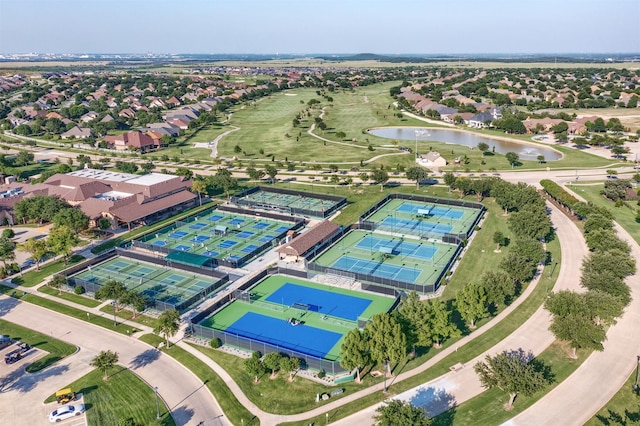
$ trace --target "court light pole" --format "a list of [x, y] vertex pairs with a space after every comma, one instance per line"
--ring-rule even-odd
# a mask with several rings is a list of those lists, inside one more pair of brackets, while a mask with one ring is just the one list
[[161, 418], [159, 408], [158, 391], [158, 386], [154, 387], [156, 403], [157, 415], [156, 417], [159, 421]]
[[634, 385], [634, 390], [637, 394], [638, 392], [639, 387], [640, 367], [640, 355], [638, 355], [637, 358], [636, 377]]

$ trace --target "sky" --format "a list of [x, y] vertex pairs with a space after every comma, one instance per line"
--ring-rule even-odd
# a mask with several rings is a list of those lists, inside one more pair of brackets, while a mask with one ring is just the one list
[[498, 53], [640, 53], [640, 0], [313, 0], [0, 0], [0, 53], [254, 53], [263, 54], [286, 53], [303, 54], [326, 53], [426, 54]]

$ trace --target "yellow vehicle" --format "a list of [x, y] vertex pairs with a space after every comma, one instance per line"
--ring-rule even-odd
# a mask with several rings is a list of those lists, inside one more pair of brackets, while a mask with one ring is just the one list
[[65, 404], [71, 401], [75, 401], [77, 397], [76, 398], [76, 393], [71, 390], [71, 388], [66, 388], [56, 392], [56, 396], [57, 402], [61, 404]]

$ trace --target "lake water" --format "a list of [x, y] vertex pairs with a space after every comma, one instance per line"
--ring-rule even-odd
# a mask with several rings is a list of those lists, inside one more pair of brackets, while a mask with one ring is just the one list
[[419, 152], [427, 152], [424, 141], [434, 141], [477, 148], [478, 144], [482, 142], [486, 143], [489, 147], [489, 151], [495, 150], [496, 153], [505, 154], [508, 152], [514, 152], [518, 154], [521, 159], [526, 160], [537, 161], [538, 155], [543, 155], [546, 161], [552, 161], [562, 159], [562, 154], [555, 150], [542, 146], [536, 146], [523, 143], [506, 141], [493, 139], [471, 133], [450, 130], [446, 129], [403, 127], [386, 127], [382, 128], [370, 129], [368, 132], [373, 135], [389, 139], [393, 139], [414, 142], [407, 145], [413, 149], [416, 141], [422, 141], [418, 148]]

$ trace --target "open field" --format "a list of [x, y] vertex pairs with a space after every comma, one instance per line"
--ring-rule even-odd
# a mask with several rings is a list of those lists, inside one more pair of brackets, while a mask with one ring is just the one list
[[[162, 420], [156, 421], [156, 415], [155, 394], [153, 389], [128, 369], [117, 366], [109, 374], [109, 379], [104, 381], [102, 370], [94, 370], [67, 386], [76, 392], [83, 393], [87, 416], [87, 423], [93, 425], [117, 425], [121, 419], [132, 418], [138, 424], [144, 425], [155, 424], [166, 426], [171, 426], [175, 425], [164, 402], [159, 399], [159, 412]], [[55, 395], [50, 395], [45, 402], [55, 402]]]

